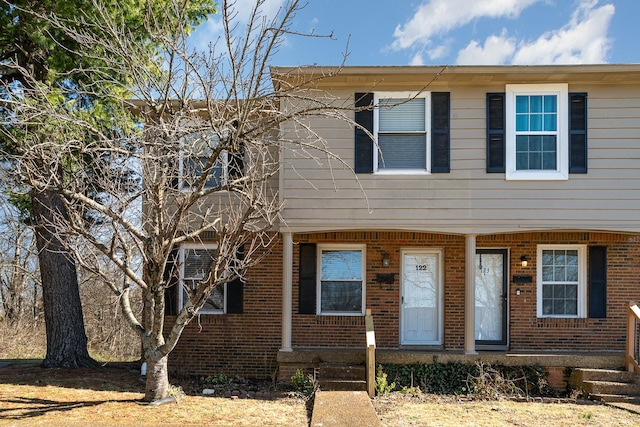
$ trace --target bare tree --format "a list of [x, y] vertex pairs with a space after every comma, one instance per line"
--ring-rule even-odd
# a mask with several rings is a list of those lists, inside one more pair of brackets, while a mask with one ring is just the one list
[[[151, 401], [168, 396], [167, 358], [186, 326], [221, 287], [242, 278], [245, 271], [260, 261], [260, 255], [277, 237], [273, 230], [283, 205], [278, 197], [279, 152], [286, 149], [333, 165], [342, 164], [306, 124], [310, 116], [324, 116], [352, 122], [352, 108], [315, 90], [314, 82], [339, 72], [339, 67], [302, 80], [270, 75], [268, 64], [286, 37], [295, 34], [291, 26], [301, 6], [297, 0], [290, 0], [275, 17], [265, 16], [259, 0], [246, 19], [226, 0], [221, 7], [224, 36], [210, 45], [205, 53], [187, 48], [188, 29], [157, 13], [148, 15], [144, 25], [156, 47], [152, 59], [147, 48], [132, 41], [127, 28], [106, 13], [81, 17], [85, 28], [97, 28], [101, 31], [83, 31], [51, 16], [52, 24], [77, 41], [80, 54], [101, 58], [89, 69], [74, 70], [84, 74], [84, 90], [91, 91], [91, 98], [112, 118], [108, 125], [87, 115], [77, 103], [61, 100], [50, 89], [34, 81], [29, 97], [15, 97], [8, 100], [16, 114], [4, 126], [6, 137], [15, 139], [20, 150], [14, 158], [18, 173], [37, 191], [50, 191], [60, 196], [66, 211], [49, 209], [47, 225], [73, 251], [78, 264], [105, 278], [105, 282], [119, 299], [123, 314], [142, 339], [144, 358], [148, 365], [145, 399]], [[214, 254], [201, 260], [199, 280], [176, 282], [181, 265], [174, 249], [184, 243], [196, 244], [205, 241], [215, 246]], [[176, 286], [181, 303], [173, 324], [165, 328], [166, 290]], [[104, 85], [122, 85], [122, 94], [134, 94], [136, 99], [125, 102], [100, 91]], [[142, 289], [143, 305], [140, 317], [132, 310], [130, 295], [134, 289]], [[174, 17], [184, 12], [184, 1], [170, 1], [165, 13]], [[122, 276], [119, 282], [109, 278], [107, 266], [118, 268]], [[110, 76], [127, 76], [125, 81], [116, 81]], [[29, 70], [20, 69], [20, 73], [28, 78]], [[143, 126], [135, 126], [136, 118], [141, 119]]]
[[31, 229], [20, 216], [16, 208], [4, 196], [0, 200], [0, 320], [4, 320], [14, 324], [26, 320], [33, 322], [42, 315], [41, 290], [38, 274], [34, 237]]

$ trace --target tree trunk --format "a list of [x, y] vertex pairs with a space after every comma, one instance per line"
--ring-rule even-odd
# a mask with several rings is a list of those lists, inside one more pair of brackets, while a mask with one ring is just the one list
[[163, 399], [168, 396], [169, 391], [168, 370], [168, 356], [163, 356], [157, 362], [150, 357], [147, 358], [147, 368], [145, 394], [144, 401], [151, 402]]
[[88, 354], [87, 345], [87, 337], [85, 331], [75, 263], [66, 250], [63, 243], [64, 236], [57, 232], [54, 225], [56, 216], [66, 217], [66, 209], [58, 194], [48, 191], [40, 192], [32, 191], [33, 213], [42, 287], [47, 343], [47, 354], [41, 366], [48, 368], [77, 368], [83, 366], [90, 366], [95, 363]]

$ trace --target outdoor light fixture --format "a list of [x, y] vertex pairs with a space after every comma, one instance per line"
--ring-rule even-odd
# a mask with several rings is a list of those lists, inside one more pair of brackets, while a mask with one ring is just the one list
[[521, 262], [521, 266], [523, 267], [527, 267], [528, 263], [528, 259], [526, 255], [522, 255], [520, 258]]
[[383, 252], [382, 255], [382, 263], [383, 267], [389, 267], [390, 265], [390, 260], [389, 255], [387, 252]]

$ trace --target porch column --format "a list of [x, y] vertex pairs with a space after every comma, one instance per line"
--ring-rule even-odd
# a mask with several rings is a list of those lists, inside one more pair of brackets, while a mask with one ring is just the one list
[[293, 257], [293, 241], [291, 232], [282, 232], [283, 246], [283, 276], [282, 299], [282, 339], [280, 351], [292, 351], [292, 294], [293, 290], [292, 279]]
[[465, 354], [477, 354], [475, 347], [475, 266], [476, 244], [476, 235], [472, 234], [465, 236], [465, 311], [464, 346]]

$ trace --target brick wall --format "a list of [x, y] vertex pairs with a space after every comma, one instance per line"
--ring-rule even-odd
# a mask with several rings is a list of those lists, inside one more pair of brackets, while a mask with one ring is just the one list
[[[509, 248], [510, 279], [515, 275], [531, 275], [534, 283], [509, 285], [509, 322], [510, 348], [515, 351], [542, 350], [586, 350], [590, 351], [623, 350], [625, 333], [625, 311], [628, 300], [640, 299], [640, 236], [604, 233], [571, 232], [543, 232], [485, 236], [477, 238], [477, 248]], [[209, 375], [220, 372], [230, 375], [268, 378], [277, 371], [276, 356], [281, 343], [282, 247], [278, 242], [261, 264], [248, 272], [244, 292], [244, 314], [203, 315], [187, 327], [177, 347], [170, 357], [170, 366], [175, 371], [200, 375]], [[405, 248], [441, 248], [444, 256], [444, 349], [449, 350], [462, 350], [464, 343], [464, 236], [425, 233], [360, 231], [305, 234], [294, 235], [294, 243], [343, 243], [367, 244], [366, 308], [371, 308], [375, 323], [378, 347], [397, 348], [399, 343], [400, 249]], [[536, 248], [537, 244], [578, 244], [607, 246], [607, 319], [539, 319], [536, 315]], [[298, 245], [294, 244], [292, 343], [294, 347], [364, 347], [364, 317], [298, 315]], [[396, 273], [395, 282], [391, 284], [376, 283], [376, 273]], [[390, 253], [390, 267], [382, 267], [382, 252]], [[520, 256], [526, 254], [530, 261], [528, 267], [521, 267]], [[520, 295], [515, 294], [516, 287], [521, 289]]]
[[[247, 272], [244, 288], [243, 314], [201, 315], [188, 325], [169, 359], [170, 370], [179, 375], [189, 375], [204, 376], [221, 373], [252, 378], [269, 378], [276, 374], [277, 366], [276, 356], [281, 343], [282, 289], [282, 249], [281, 242], [276, 242], [269, 252], [265, 252], [261, 264]], [[166, 323], [172, 323], [173, 318], [169, 317]]]

